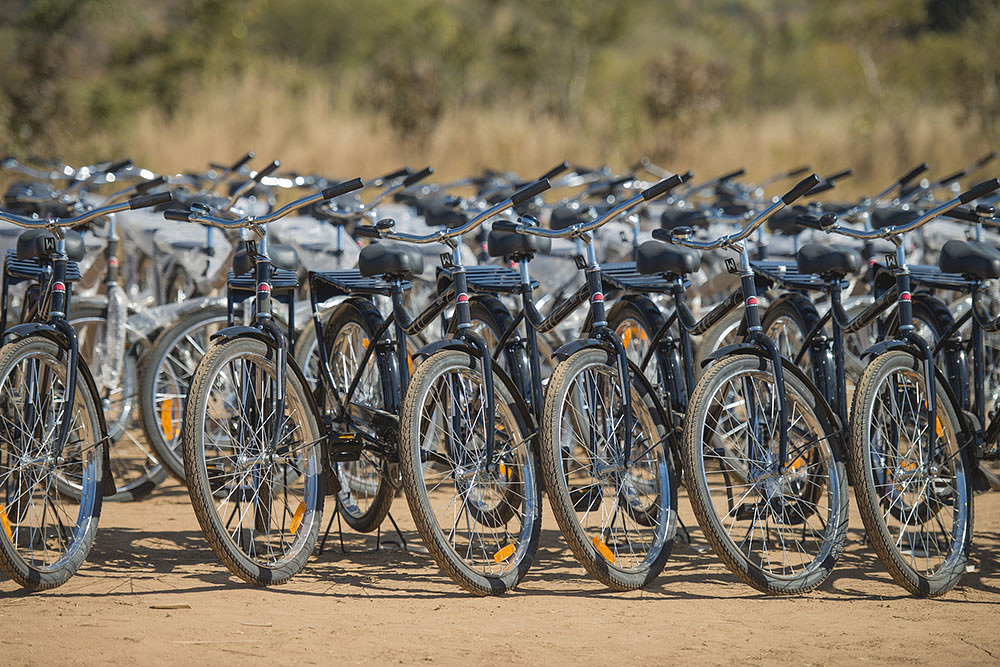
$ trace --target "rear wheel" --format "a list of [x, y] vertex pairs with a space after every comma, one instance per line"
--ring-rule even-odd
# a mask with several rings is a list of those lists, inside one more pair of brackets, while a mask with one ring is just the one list
[[140, 381], [139, 406], [145, 433], [158, 458], [170, 473], [181, 482], [186, 481], [181, 449], [181, 430], [184, 407], [192, 378], [199, 363], [211, 345], [211, 335], [227, 325], [226, 307], [213, 305], [200, 309], [175, 323], [158, 337], [142, 370]]

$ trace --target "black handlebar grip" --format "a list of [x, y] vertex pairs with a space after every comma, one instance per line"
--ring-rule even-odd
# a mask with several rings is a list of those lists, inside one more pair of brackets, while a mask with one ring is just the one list
[[689, 170], [680, 175], [681, 179], [682, 179], [682, 183], [686, 183], [690, 181], [694, 176], [694, 172], [691, 170]]
[[968, 173], [966, 169], [962, 169], [939, 180], [937, 184], [945, 185], [949, 184], [963, 177]]
[[380, 230], [373, 226], [358, 225], [354, 229], [353, 235], [356, 237], [376, 239], [380, 237]]
[[833, 181], [823, 180], [818, 185], [806, 192], [803, 196], [808, 197], [812, 197], [835, 188], [835, 184]]
[[852, 175], [854, 169], [848, 168], [843, 170], [824, 177], [824, 180], [829, 181], [835, 181]]
[[980, 220], [976, 214], [968, 209], [964, 208], [955, 208], [945, 214], [946, 218], [947, 217], [972, 223], [978, 223]]
[[569, 162], [564, 161], [544, 173], [539, 179], [551, 179], [557, 176], [565, 171], [569, 168]]
[[802, 180], [784, 195], [780, 199], [787, 205], [789, 205], [800, 197], [813, 189], [820, 183], [819, 177], [814, 173]]
[[403, 186], [407, 187], [427, 178], [429, 176], [434, 173], [434, 167], [428, 166], [417, 172], [411, 174], [404, 179]]
[[323, 198], [328, 200], [365, 187], [361, 178], [355, 178], [354, 179], [330, 186], [322, 191]]
[[531, 199], [550, 188], [550, 183], [548, 179], [543, 178], [538, 181], [519, 190], [511, 196], [511, 201], [515, 206], [527, 200]]
[[783, 178], [791, 178], [806, 173], [810, 170], [810, 165], [804, 165], [799, 167], [792, 169], [788, 171], [783, 174]]
[[745, 168], [741, 168], [731, 172], [720, 176], [715, 180], [720, 183], [726, 181], [734, 179], [743, 176], [746, 172]]
[[804, 214], [796, 216], [795, 221], [796, 226], [804, 228], [813, 229], [822, 231], [824, 227], [817, 216], [809, 214]]
[[928, 163], [923, 162], [912, 169], [898, 179], [897, 183], [899, 187], [904, 187], [908, 184], [915, 178], [929, 169]]
[[121, 170], [131, 167], [133, 164], [133, 159], [125, 159], [118, 162], [113, 163], [103, 170], [104, 173], [113, 174]]
[[254, 175], [253, 180], [259, 183], [266, 177], [280, 167], [280, 163], [278, 160], [274, 160], [269, 164]]
[[978, 184], [960, 195], [959, 199], [962, 204], [966, 204], [970, 202], [994, 191], [1000, 187], [1000, 180], [993, 178]]
[[412, 172], [408, 166], [405, 166], [400, 169], [386, 174], [377, 179], [383, 182], [393, 180], [410, 174]]
[[492, 230], [498, 232], [516, 232], [518, 225], [518, 223], [508, 220], [498, 220], [493, 223]]
[[244, 156], [240, 158], [235, 162], [228, 168], [231, 171], [236, 171], [246, 164], [255, 157], [255, 153], [252, 151], [248, 151]]
[[981, 158], [974, 163], [973, 168], [977, 169], [984, 166], [996, 158], [997, 154], [995, 151], [991, 151], [991, 152]]
[[650, 187], [640, 192], [644, 200], [649, 201], [665, 193], [683, 183], [683, 177], [677, 173], [667, 178], [662, 180]]
[[186, 210], [168, 209], [163, 212], [164, 217], [168, 220], [184, 222], [188, 222], [189, 220], [190, 211]]
[[129, 200], [129, 208], [134, 210], [169, 203], [173, 201], [172, 194], [168, 192], [157, 193], [139, 196]]
[[669, 230], [661, 228], [654, 228], [651, 233], [653, 239], [665, 242], [671, 242], [672, 240], [671, 235]]
[[146, 181], [140, 183], [135, 186], [136, 191], [140, 193], [144, 193], [167, 182], [166, 176], [158, 176], [156, 178]]

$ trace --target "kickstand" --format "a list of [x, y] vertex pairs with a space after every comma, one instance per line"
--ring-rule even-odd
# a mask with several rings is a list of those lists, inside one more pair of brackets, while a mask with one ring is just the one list
[[682, 520], [678, 515], [678, 522], [680, 531], [683, 535], [682, 539], [685, 544], [690, 545], [691, 543], [691, 537], [689, 532]]
[[331, 530], [333, 521], [336, 518], [338, 525], [338, 533], [341, 553], [347, 553], [346, 550], [343, 539], [343, 532], [340, 514], [340, 508], [338, 503], [335, 510], [334, 515], [330, 518], [322, 539], [320, 545], [317, 555], [322, 555], [324, 551], [326, 542]]
[[408, 549], [406, 540], [402, 534], [395, 520], [390, 512], [388, 512], [387, 517], [391, 522], [396, 534], [399, 539], [399, 543], [403, 551], [405, 551]]

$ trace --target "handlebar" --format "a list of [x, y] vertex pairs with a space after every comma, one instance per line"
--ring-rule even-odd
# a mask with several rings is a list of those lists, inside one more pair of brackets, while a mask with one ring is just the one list
[[742, 229], [738, 232], [724, 236], [713, 241], [696, 241], [691, 238], [692, 230], [688, 227], [680, 227], [669, 231], [664, 229], [654, 229], [652, 235], [654, 239], [665, 241], [688, 247], [703, 250], [715, 249], [737, 243], [748, 237], [764, 222], [780, 209], [790, 204], [817, 185], [821, 181], [816, 174], [811, 174], [796, 185], [755, 217]]
[[172, 195], [168, 192], [140, 196], [124, 201], [96, 208], [80, 215], [66, 218], [51, 217], [47, 218], [29, 218], [0, 211], [0, 220], [11, 223], [23, 228], [42, 228], [47, 229], [78, 226], [102, 216], [128, 210], [132, 210], [159, 205], [172, 201]]
[[[983, 196], [1000, 188], [1000, 180], [993, 178], [976, 185], [958, 196], [944, 203], [906, 224], [886, 227], [870, 231], [853, 229], [839, 226], [839, 221], [822, 229], [828, 233], [833, 232], [861, 240], [873, 240], [879, 238], [890, 238], [917, 229], [936, 217], [947, 214], [961, 205]], [[960, 214], [952, 217], [960, 217]]]
[[269, 214], [262, 216], [247, 216], [234, 220], [226, 219], [204, 213], [193, 211], [168, 210], [163, 213], [168, 220], [194, 222], [226, 229], [253, 227], [271, 223], [299, 209], [322, 200], [330, 199], [364, 187], [363, 182], [359, 177], [327, 188], [322, 191], [294, 201]]
[[552, 187], [547, 179], [542, 179], [522, 189], [474, 217], [465, 224], [461, 226], [444, 230], [439, 230], [427, 235], [420, 235], [392, 232], [390, 226], [386, 225], [365, 226], [361, 225], [355, 227], [354, 234], [365, 238], [376, 238], [392, 240], [416, 244], [425, 244], [433, 242], [444, 242], [448, 239], [460, 236], [474, 229], [490, 218], [527, 200]]
[[583, 235], [607, 223], [613, 219], [669, 191], [684, 182], [685, 176], [674, 174], [629, 199], [614, 206], [594, 220], [586, 223], [579, 223], [560, 230], [553, 230], [524, 224], [520, 222], [498, 221], [494, 223], [493, 229], [497, 231], [507, 231], [551, 238], [565, 238]]

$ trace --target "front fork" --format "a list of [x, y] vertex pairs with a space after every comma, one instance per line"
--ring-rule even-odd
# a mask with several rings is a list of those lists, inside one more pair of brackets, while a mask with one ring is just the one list
[[69, 359], [67, 367], [66, 394], [62, 420], [54, 454], [58, 457], [62, 456], [68, 438], [73, 411], [80, 359], [77, 333], [67, 319], [69, 302], [66, 278], [67, 257], [65, 253], [65, 242], [61, 234], [56, 234], [56, 251], [53, 255], [52, 270], [52, 277], [49, 289], [49, 321], [64, 337], [69, 349]]
[[901, 338], [917, 348], [923, 361], [923, 371], [927, 396], [925, 417], [927, 421], [930, 441], [928, 461], [934, 461], [937, 455], [937, 435], [936, 416], [937, 412], [936, 381], [936, 373], [933, 350], [928, 342], [916, 333], [913, 324], [913, 319], [910, 274], [904, 262], [898, 262], [899, 266], [896, 275], [898, 298], [897, 306], [900, 325]]

